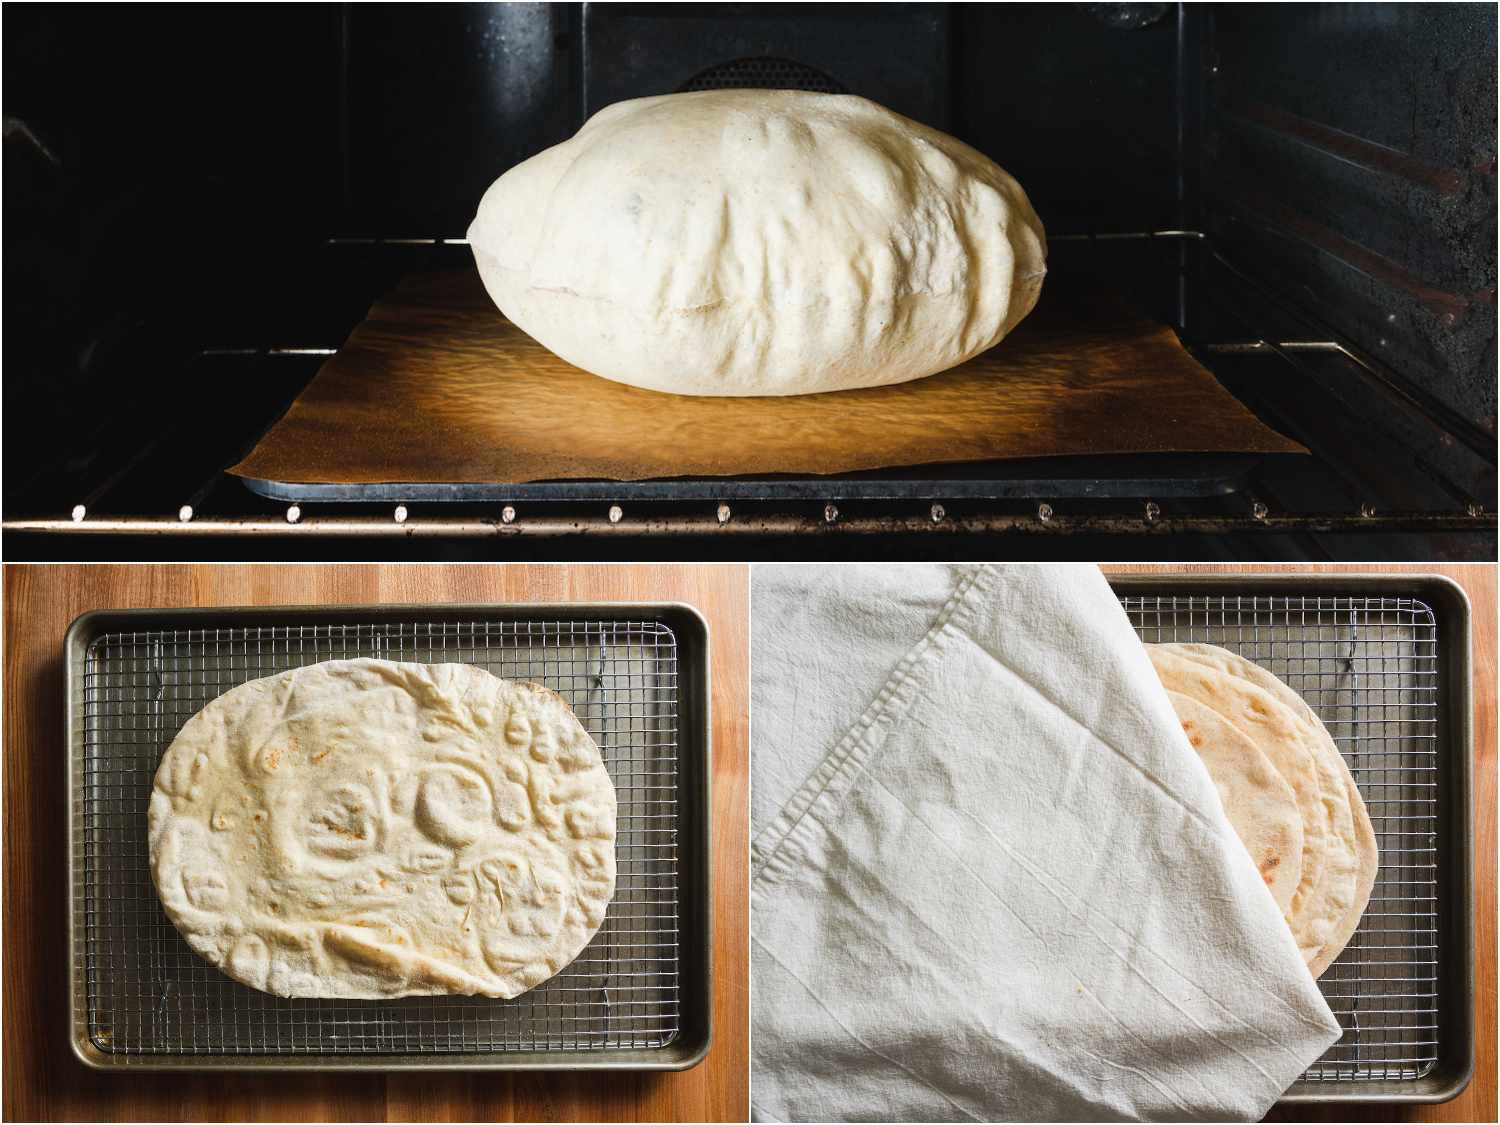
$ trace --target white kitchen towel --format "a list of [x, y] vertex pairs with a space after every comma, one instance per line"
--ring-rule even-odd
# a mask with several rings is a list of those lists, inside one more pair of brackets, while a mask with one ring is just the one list
[[1257, 1120], [1340, 1033], [1266, 887], [1234, 833], [1120, 605], [1093, 566], [942, 567], [759, 566], [753, 578], [753, 775], [756, 815], [752, 886], [753, 1115], [759, 1120]]

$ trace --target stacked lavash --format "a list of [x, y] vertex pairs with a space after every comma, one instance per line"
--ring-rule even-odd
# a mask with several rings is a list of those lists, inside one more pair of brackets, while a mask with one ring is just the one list
[[1348, 944], [1366, 908], [1378, 867], [1378, 850], [1370, 818], [1352, 775], [1324, 725], [1303, 699], [1270, 671], [1228, 650], [1205, 644], [1157, 644], [1146, 648], [1188, 737], [1214, 781], [1227, 816], [1282, 911], [1313, 977], [1320, 976]]

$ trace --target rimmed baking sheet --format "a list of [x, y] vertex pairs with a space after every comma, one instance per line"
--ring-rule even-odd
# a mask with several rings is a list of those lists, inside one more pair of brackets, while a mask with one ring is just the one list
[[[432, 612], [215, 611], [214, 620], [141, 612], [94, 617], [70, 644], [72, 928], [76, 1051], [96, 1066], [560, 1066], [623, 1065], [669, 1067], [695, 1062], [707, 1044], [706, 781], [706, 649], [699, 619], [687, 612], [539, 606], [517, 612]], [[149, 876], [145, 814], [158, 762], [183, 723], [212, 699], [243, 682], [319, 661], [358, 657], [473, 664], [504, 678], [540, 682], [563, 694], [600, 746], [619, 799], [616, 892], [597, 935], [574, 962], [546, 983], [510, 1001], [473, 997], [415, 997], [392, 1001], [290, 1000], [259, 992], [230, 979], [192, 952], [163, 912]]]
[[1284, 578], [1244, 577], [1110, 578], [1137, 632], [1146, 643], [1193, 642], [1224, 646], [1276, 674], [1312, 707], [1329, 731], [1360, 789], [1377, 836], [1380, 868], [1368, 907], [1349, 944], [1318, 982], [1345, 1032], [1289, 1092], [1289, 1100], [1443, 1100], [1456, 1094], [1467, 1080], [1472, 1054], [1472, 944], [1467, 891], [1471, 843], [1468, 810], [1470, 740], [1467, 603], [1459, 589], [1440, 579], [1370, 580], [1299, 576]]

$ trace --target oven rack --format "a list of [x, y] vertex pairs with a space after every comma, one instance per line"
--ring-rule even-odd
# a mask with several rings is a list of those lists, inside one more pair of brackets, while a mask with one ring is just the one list
[[586, 514], [522, 516], [513, 504], [466, 516], [427, 514], [412, 516], [413, 507], [399, 503], [385, 515], [316, 514], [309, 503], [287, 505], [283, 516], [88, 516], [80, 505], [69, 518], [20, 518], [5, 521], [3, 529], [13, 532], [63, 532], [74, 534], [178, 536], [183, 537], [284, 536], [308, 538], [357, 538], [660, 537], [691, 537], [717, 535], [894, 534], [1171, 535], [1183, 534], [1218, 535], [1264, 532], [1311, 534], [1493, 532], [1497, 526], [1495, 514], [1478, 507], [1466, 512], [1378, 511], [1371, 507], [1357, 514], [1272, 512], [1262, 501], [1252, 501], [1239, 514], [1167, 514], [1159, 503], [1149, 500], [1124, 510], [1096, 511], [1100, 505], [1080, 502], [1075, 514], [1041, 501], [1034, 510], [963, 513], [938, 502], [909, 514], [866, 514], [829, 502], [817, 513], [770, 511], [736, 516], [734, 507], [724, 502], [711, 511], [665, 514], [637, 511], [627, 518], [620, 504]]
[[[52, 536], [143, 536], [182, 542], [266, 537], [495, 539], [742, 537], [897, 534], [932, 539], [971, 536], [1296, 536], [1302, 555], [1340, 550], [1313, 542], [1357, 536], [1377, 554], [1409, 554], [1400, 539], [1452, 534], [1450, 554], [1494, 558], [1496, 476], [1493, 439], [1407, 387], [1393, 372], [1308, 322], [1306, 336], [1266, 338], [1255, 325], [1275, 298], [1226, 259], [1200, 231], [1170, 229], [1053, 235], [1054, 269], [1086, 268], [1100, 256], [1136, 255], [1157, 271], [1212, 271], [1235, 300], [1196, 302], [1201, 285], [1179, 290], [1178, 308], [1161, 310], [1226, 386], [1270, 424], [1312, 449], [1313, 457], [1218, 458], [1184, 455], [932, 468], [829, 477], [519, 484], [483, 502], [466, 501], [460, 488], [391, 485], [378, 502], [355, 502], [337, 487], [304, 490], [297, 498], [258, 495], [224, 471], [270, 426], [353, 324], [329, 325], [321, 340], [200, 346], [185, 358], [194, 381], [249, 395], [245, 404], [212, 404], [212, 426], [202, 424], [205, 401], [171, 418], [146, 420], [159, 428], [140, 440], [102, 434], [107, 453], [82, 470], [44, 464], [8, 496], [3, 528], [23, 550]], [[363, 278], [371, 299], [412, 269], [457, 266], [467, 251], [463, 238], [369, 238], [328, 239], [318, 252], [332, 276]], [[226, 435], [226, 419], [245, 428]]]

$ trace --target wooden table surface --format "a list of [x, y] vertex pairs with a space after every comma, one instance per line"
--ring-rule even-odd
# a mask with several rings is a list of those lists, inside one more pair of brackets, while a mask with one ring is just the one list
[[1271, 1112], [1271, 1121], [1496, 1121], [1497, 1112], [1496, 1059], [1496, 941], [1496, 765], [1496, 676], [1497, 571], [1493, 565], [1420, 565], [1411, 567], [1342, 565], [1271, 566], [1142, 564], [1105, 566], [1106, 573], [1199, 572], [1293, 572], [1438, 573], [1453, 579], [1464, 588], [1472, 607], [1474, 736], [1473, 798], [1474, 802], [1475, 926], [1475, 1026], [1476, 1046], [1474, 1076], [1468, 1088], [1457, 1098], [1439, 1105], [1396, 1106], [1361, 1104], [1344, 1107], [1299, 1106]]
[[[748, 1113], [747, 854], [748, 571], [742, 566], [269, 565], [265, 566], [6, 566], [5, 572], [3, 1103], [5, 1120], [436, 1120], [745, 1121]], [[219, 1075], [103, 1074], [84, 1069], [68, 1048], [64, 780], [62, 643], [66, 627], [78, 613], [95, 608], [313, 603], [509, 602], [580, 600], [684, 601], [697, 607], [710, 621], [713, 693], [714, 1045], [702, 1065], [682, 1073]]]

